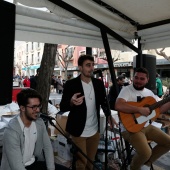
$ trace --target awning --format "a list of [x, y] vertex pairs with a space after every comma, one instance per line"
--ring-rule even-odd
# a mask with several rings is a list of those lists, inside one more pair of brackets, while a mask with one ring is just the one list
[[[25, 5], [33, 7], [46, 7], [50, 12], [43, 11], [18, 5], [16, 9], [16, 40], [29, 41], [34, 41], [48, 43], [65, 44], [81, 46], [103, 48], [103, 43], [99, 26], [107, 32], [111, 49], [127, 50], [128, 43], [133, 44], [135, 39], [140, 39], [142, 50], [147, 49], [151, 49], [165, 47], [169, 46], [170, 42], [170, 14], [169, 10], [170, 2], [169, 0], [134, 0], [136, 1], [130, 0], [127, 1], [123, 0], [107, 0], [103, 1], [99, 0], [50, 0], [16, 0]], [[114, 37], [110, 35], [109, 30], [113, 31]], [[91, 23], [86, 21], [91, 17]]]

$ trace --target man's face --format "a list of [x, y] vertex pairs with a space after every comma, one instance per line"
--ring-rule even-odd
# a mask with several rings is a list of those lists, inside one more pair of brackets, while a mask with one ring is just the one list
[[121, 81], [119, 78], [118, 83], [118, 85], [123, 86], [125, 81], [125, 79], [121, 79]]
[[40, 102], [38, 98], [30, 98], [28, 101], [30, 102], [25, 106], [25, 110], [24, 115], [25, 113], [25, 118], [30, 121], [36, 120], [38, 118], [40, 110], [41, 107]]
[[133, 79], [133, 85], [136, 90], [142, 90], [146, 85], [147, 84], [149, 79], [145, 73], [137, 72], [136, 72]]
[[79, 69], [81, 73], [84, 77], [86, 77], [90, 78], [92, 74], [92, 73], [94, 70], [94, 62], [90, 60], [86, 60], [84, 61], [82, 66], [79, 66]]

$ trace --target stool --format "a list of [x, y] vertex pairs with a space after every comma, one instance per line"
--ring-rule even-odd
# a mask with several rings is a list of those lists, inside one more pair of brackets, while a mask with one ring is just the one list
[[[123, 166], [124, 167], [128, 168], [127, 167], [127, 165], [130, 165], [133, 155], [132, 154], [133, 149], [135, 152], [135, 150], [132, 146], [128, 141], [124, 141], [125, 143], [125, 149], [123, 150], [126, 150], [127, 155], [124, 161]], [[151, 142], [153, 141], [148, 140], [148, 144], [152, 150]], [[153, 165], [151, 162], [150, 169], [150, 170], [154, 170]]]

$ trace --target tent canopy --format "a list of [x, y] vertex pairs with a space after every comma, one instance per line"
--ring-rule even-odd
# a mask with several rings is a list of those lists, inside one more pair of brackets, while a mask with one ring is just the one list
[[[140, 40], [140, 50], [160, 48], [170, 46], [170, 14], [169, 10], [170, 4], [170, 0], [135, 0], [102, 0], [41, 0], [18, 0], [16, 1], [26, 6], [16, 5], [16, 26], [15, 39], [22, 41], [34, 41], [47, 43], [66, 44], [81, 46], [103, 48], [103, 42], [101, 34], [101, 30], [106, 32], [111, 50], [112, 49], [125, 50], [131, 49], [138, 53], [139, 52], [134, 45], [135, 40]], [[50, 12], [34, 9], [28, 7], [47, 8]]]

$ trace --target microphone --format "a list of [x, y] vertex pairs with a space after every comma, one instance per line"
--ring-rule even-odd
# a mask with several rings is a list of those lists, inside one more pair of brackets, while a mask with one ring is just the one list
[[40, 117], [43, 119], [50, 120], [54, 120], [56, 119], [52, 117], [45, 114], [40, 113]]

